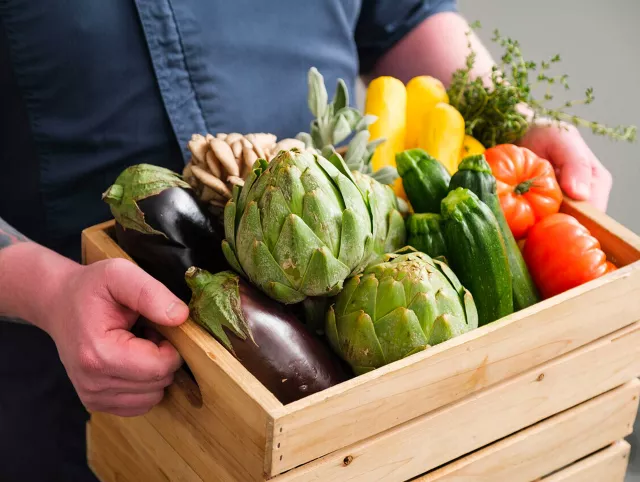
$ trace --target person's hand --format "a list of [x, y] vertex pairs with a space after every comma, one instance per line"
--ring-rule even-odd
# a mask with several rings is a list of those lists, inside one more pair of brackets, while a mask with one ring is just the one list
[[612, 186], [612, 176], [596, 157], [575, 127], [567, 124], [560, 126], [546, 122], [539, 121], [536, 125], [530, 128], [528, 132], [520, 141], [518, 145], [528, 148], [539, 156], [548, 160], [553, 164], [560, 186], [565, 194], [574, 199], [588, 201], [602, 211], [606, 211], [609, 197]]
[[183, 361], [173, 346], [166, 339], [158, 343], [135, 336], [129, 331], [140, 314], [156, 324], [171, 326], [179, 325], [188, 317], [188, 307], [163, 285], [134, 264], [124, 259], [112, 259], [72, 269], [62, 282], [58, 294], [47, 312], [47, 330], [55, 341], [60, 357], [81, 400], [88, 410], [107, 412], [122, 416], [136, 416], [146, 413], [163, 398], [164, 388], [172, 383], [174, 373]]

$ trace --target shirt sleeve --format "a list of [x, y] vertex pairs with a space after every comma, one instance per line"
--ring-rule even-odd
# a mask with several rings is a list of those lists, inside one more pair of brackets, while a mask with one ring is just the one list
[[457, 12], [457, 0], [362, 0], [362, 5], [355, 31], [355, 40], [360, 62], [360, 73], [365, 74], [371, 71], [379, 58], [408, 33], [425, 19], [437, 13], [444, 12]]

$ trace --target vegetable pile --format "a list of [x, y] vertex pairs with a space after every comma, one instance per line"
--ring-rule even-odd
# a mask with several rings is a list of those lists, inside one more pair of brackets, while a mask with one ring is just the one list
[[[191, 318], [220, 342], [283, 403], [289, 403], [461, 335], [618, 269], [601, 250], [600, 244], [576, 218], [560, 212], [563, 196], [549, 161], [514, 143], [526, 132], [531, 121], [518, 113], [517, 104], [523, 100], [555, 120], [563, 120], [564, 112], [544, 111], [530, 94], [527, 72], [535, 66], [523, 60], [517, 43], [497, 38], [507, 50], [502, 63], [514, 76], [507, 83], [497, 69], [492, 76], [493, 90], [469, 76], [474, 54], [454, 76], [450, 89], [430, 76], [418, 76], [405, 85], [394, 77], [376, 77], [368, 87], [364, 113], [351, 106], [345, 82], [338, 80], [334, 97], [330, 101], [323, 77], [314, 67], [308, 71], [308, 105], [313, 117], [308, 131], [280, 141], [270, 133], [195, 133], [188, 146], [192, 156], [181, 175], [156, 166], [141, 164], [125, 169], [103, 195], [116, 221], [116, 241], [136, 262], [190, 304]], [[635, 130], [589, 124], [593, 129], [616, 138], [632, 139]]]

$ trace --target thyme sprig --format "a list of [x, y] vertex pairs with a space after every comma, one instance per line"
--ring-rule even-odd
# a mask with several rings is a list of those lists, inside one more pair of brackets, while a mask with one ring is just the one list
[[[472, 48], [470, 38], [471, 31], [481, 27], [479, 22], [475, 22], [467, 33], [470, 52], [467, 56], [465, 66], [454, 73], [448, 91], [450, 102], [464, 117], [466, 126], [466, 133], [476, 138], [487, 148], [498, 144], [515, 142], [525, 134], [531, 125], [541, 117], [561, 126], [569, 124], [590, 129], [595, 134], [609, 137], [614, 140], [634, 142], [638, 132], [636, 126], [621, 126], [610, 127], [597, 122], [584, 119], [566, 111], [576, 106], [592, 104], [595, 98], [593, 88], [587, 88], [583, 99], [564, 102], [554, 107], [547, 106], [555, 98], [551, 92], [553, 86], [559, 85], [569, 91], [568, 75], [550, 75], [550, 69], [562, 60], [558, 54], [548, 60], [537, 63], [524, 58], [519, 42], [508, 37], [503, 37], [498, 30], [494, 30], [492, 41], [501, 46], [504, 50], [500, 63], [492, 68], [489, 87], [485, 84], [482, 78], [473, 79], [471, 73], [475, 64], [476, 54]], [[546, 86], [544, 95], [539, 100], [533, 93], [542, 85]], [[524, 103], [532, 111], [530, 116], [521, 107]]]

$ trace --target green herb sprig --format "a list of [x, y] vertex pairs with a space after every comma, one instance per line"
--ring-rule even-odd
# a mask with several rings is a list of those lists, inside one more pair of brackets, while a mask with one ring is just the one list
[[[496, 28], [492, 41], [504, 48], [500, 64], [493, 67], [490, 78], [490, 85], [486, 86], [481, 78], [472, 79], [471, 73], [475, 64], [476, 54], [472, 49], [470, 38], [468, 43], [470, 51], [465, 66], [454, 73], [448, 92], [450, 104], [460, 112], [465, 120], [467, 134], [477, 138], [486, 148], [505, 143], [513, 143], [522, 137], [537, 119], [544, 118], [561, 126], [569, 124], [590, 129], [594, 134], [608, 137], [614, 140], [634, 142], [638, 133], [636, 126], [622, 126], [610, 127], [594, 121], [587, 120], [566, 111], [580, 104], [590, 105], [595, 99], [593, 88], [587, 88], [583, 99], [564, 102], [556, 107], [549, 107], [548, 103], [554, 99], [551, 90], [552, 86], [560, 85], [569, 91], [568, 75], [549, 75], [552, 66], [560, 61], [560, 55], [556, 55], [547, 61], [537, 62], [525, 60], [518, 41], [501, 35]], [[534, 90], [545, 83], [547, 88], [542, 100], [534, 97]], [[523, 103], [532, 111], [531, 117], [519, 108]], [[481, 27], [479, 22], [475, 22], [467, 34], [469, 38], [472, 30]]]
[[351, 136], [344, 158], [348, 168], [368, 175], [383, 184], [392, 184], [399, 176], [396, 169], [390, 166], [385, 166], [373, 172], [372, 158], [376, 148], [387, 139], [381, 138], [370, 141], [370, 134], [368, 127], [378, 119], [374, 115], [365, 115], [359, 110], [349, 105], [349, 94], [346, 84], [343, 79], [338, 79], [334, 99], [329, 100], [324, 78], [316, 67], [311, 67], [308, 72], [308, 103], [310, 111], [314, 117], [310, 126], [310, 132], [301, 132], [297, 134], [296, 138], [304, 142], [307, 149], [312, 149], [328, 159], [336, 151], [336, 147]]

